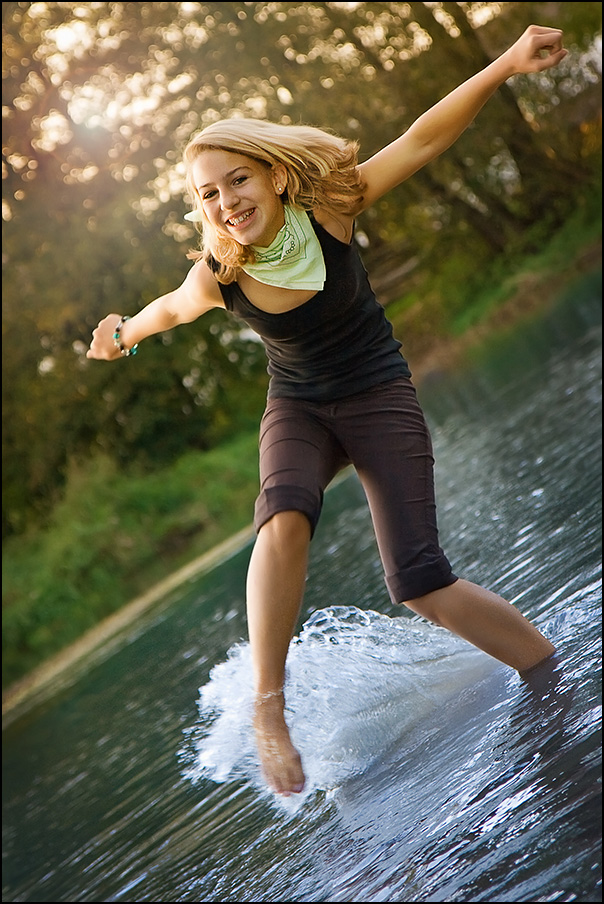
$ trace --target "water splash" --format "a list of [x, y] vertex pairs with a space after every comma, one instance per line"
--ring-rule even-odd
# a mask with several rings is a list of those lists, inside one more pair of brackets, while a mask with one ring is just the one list
[[[391, 618], [373, 611], [364, 611], [353, 607], [339, 606], [315, 611], [290, 646], [285, 690], [287, 719], [293, 741], [301, 755], [307, 779], [304, 794], [286, 800], [286, 807], [297, 806], [315, 791], [331, 791], [353, 776], [361, 773], [390, 748], [401, 741], [414, 723], [435, 718], [435, 711], [464, 694], [499, 665], [492, 659], [446, 630], [420, 620], [403, 617]], [[258, 767], [252, 729], [252, 673], [249, 643], [239, 643], [230, 650], [227, 659], [213, 668], [208, 683], [199, 689], [199, 722], [188, 731], [189, 747], [185, 776], [195, 783], [204, 777], [218, 783], [243, 777], [264, 793], [265, 787]]]

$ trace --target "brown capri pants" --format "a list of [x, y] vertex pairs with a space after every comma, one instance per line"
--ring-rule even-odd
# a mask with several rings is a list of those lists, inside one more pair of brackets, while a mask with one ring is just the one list
[[389, 593], [394, 604], [415, 599], [458, 580], [439, 545], [435, 504], [432, 445], [428, 429], [412, 383], [407, 377], [401, 377], [331, 403], [284, 398], [269, 399], [260, 427], [260, 493], [255, 504], [255, 526], [257, 531], [278, 512], [296, 510], [307, 515], [313, 535], [322, 509], [324, 491], [337, 472], [350, 463], [354, 466], [366, 494]]

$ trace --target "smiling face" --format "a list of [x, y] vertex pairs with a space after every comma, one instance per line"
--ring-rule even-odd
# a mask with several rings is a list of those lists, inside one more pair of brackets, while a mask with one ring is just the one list
[[191, 175], [202, 205], [205, 216], [218, 233], [226, 234], [241, 244], [268, 247], [284, 224], [283, 204], [280, 195], [286, 185], [286, 175], [284, 167], [277, 165], [272, 168], [250, 157], [221, 150], [213, 149], [204, 151], [192, 162]]

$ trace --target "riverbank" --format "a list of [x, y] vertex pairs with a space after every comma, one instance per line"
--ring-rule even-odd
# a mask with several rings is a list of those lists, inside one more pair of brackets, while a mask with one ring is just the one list
[[3, 692], [2, 705], [3, 728], [25, 711], [77, 680], [78, 676], [98, 662], [106, 658], [123, 643], [127, 642], [127, 635], [134, 624], [144, 617], [157, 612], [171, 602], [170, 593], [239, 552], [254, 537], [251, 525], [158, 583], [148, 591], [130, 602], [84, 634], [80, 639], [50, 658]]
[[480, 350], [489, 338], [512, 329], [521, 322], [543, 314], [578, 280], [590, 273], [601, 271], [602, 259], [602, 249], [601, 238], [582, 249], [568, 268], [562, 273], [525, 273], [517, 279], [515, 291], [505, 303], [495, 309], [490, 315], [455, 338], [449, 337], [433, 343], [432, 347], [413, 363], [414, 382], [419, 385], [427, 378], [433, 379], [440, 373], [453, 371], [464, 365], [471, 356]]
[[[140, 627], [141, 620], [152, 617], [172, 601], [174, 593], [185, 584], [238, 552], [253, 539], [253, 531], [250, 525], [186, 564], [86, 632], [75, 642], [47, 660], [3, 691], [3, 727], [28, 710], [75, 681], [83, 672], [112, 653], [119, 646], [126, 643], [133, 630]], [[557, 273], [528, 274], [518, 279], [515, 292], [497, 310], [460, 336], [439, 341], [425, 354], [411, 361], [416, 386], [458, 368], [480, 348], [488, 338], [515, 327], [520, 321], [542, 315], [578, 279], [601, 268], [601, 242], [597, 241], [583, 248], [563, 274]]]

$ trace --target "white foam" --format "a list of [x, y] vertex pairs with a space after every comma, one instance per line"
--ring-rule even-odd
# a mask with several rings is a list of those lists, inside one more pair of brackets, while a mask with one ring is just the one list
[[[431, 716], [447, 700], [458, 695], [494, 668], [494, 660], [442, 628], [404, 617], [395, 618], [351, 607], [340, 606], [315, 611], [289, 649], [285, 689], [286, 716], [294, 743], [301, 754], [307, 781], [304, 793], [287, 799], [287, 806], [296, 806], [313, 791], [334, 789], [350, 777], [361, 772], [401, 738], [412, 725]], [[198, 703], [200, 720], [189, 734], [193, 750], [185, 775], [194, 782], [203, 777], [218, 782], [244, 777], [260, 789], [265, 789], [258, 767], [252, 729], [252, 671], [249, 645], [243, 642], [230, 649], [227, 660], [215, 666], [206, 685], [201, 688]]]

